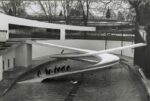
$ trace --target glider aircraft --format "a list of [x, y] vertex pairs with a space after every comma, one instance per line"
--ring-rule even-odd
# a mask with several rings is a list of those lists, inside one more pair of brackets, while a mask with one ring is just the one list
[[[93, 64], [83, 67], [80, 68], [82, 69], [70, 71], [64, 72], [62, 72], [45, 76], [35, 78], [23, 81], [17, 82], [20, 83], [28, 83], [37, 82], [41, 82], [46, 79], [49, 78], [49, 79], [69, 75], [80, 73], [90, 71], [101, 69], [104, 69], [114, 65], [118, 63], [119, 63], [120, 59], [119, 57], [115, 55], [110, 53], [111, 52], [122, 50], [129, 48], [134, 48], [141, 47], [147, 45], [144, 43], [139, 43], [127, 46], [114, 48], [105, 50], [97, 51], [84, 49], [71, 47], [59, 45], [49, 43], [45, 42], [31, 41], [27, 40], [26, 42], [27, 44], [31, 44], [43, 46], [48, 47], [53, 47], [62, 49], [67, 50], [76, 51], [80, 53], [78, 54], [70, 54], [72, 53], [66, 54], [60, 54], [52, 55], [49, 57], [60, 59], [73, 59], [75, 60], [89, 62]], [[97, 59], [92, 59], [89, 57], [94, 57]]]
[[[61, 54], [51, 55], [50, 57], [58, 59], [65, 59], [63, 60], [69, 59], [73, 59], [75, 60], [88, 62], [93, 64], [83, 67], [78, 67], [81, 69], [77, 70], [68, 71], [66, 72], [54, 73], [50, 75], [46, 75], [38, 77], [31, 79], [26, 80], [17, 82], [17, 80], [7, 89], [4, 91], [3, 95], [5, 95], [11, 88], [16, 82], [19, 83], [24, 83], [41, 82], [48, 78], [52, 79], [53, 78], [61, 77], [69, 75], [91, 71], [100, 69], [104, 69], [112, 66], [118, 63], [119, 63], [120, 58], [117, 56], [113, 54], [111, 54], [111, 52], [123, 50], [129, 48], [135, 48], [145, 46], [147, 45], [144, 43], [139, 43], [127, 46], [114, 48], [110, 49], [97, 51], [85, 49], [78, 48], [60, 45], [53, 44], [45, 42], [34, 41], [30, 40], [26, 40], [25, 43], [29, 44], [33, 44], [48, 47], [53, 47], [65, 50], [77, 51], [80, 54], [74, 54], [70, 53], [66, 54]], [[83, 27], [79, 26], [65, 25], [49, 23], [32, 20], [21, 18], [16, 17], [7, 15], [0, 13], [0, 17], [1, 21], [0, 26], [0, 30], [5, 32], [5, 34], [1, 34], [0, 36], [0, 40], [5, 41], [7, 41], [9, 38], [9, 33], [8, 35], [9, 30], [9, 26], [10, 24], [15, 25], [30, 27], [42, 28], [53, 29], [59, 29], [62, 33], [62, 38], [60, 35], [60, 39], [64, 39], [63, 35], [65, 30], [69, 30], [86, 31], [96, 31], [96, 28], [92, 27]]]
[[[81, 67], [81, 69], [73, 71], [69, 71], [65, 72], [57, 73], [54, 74], [41, 77], [28, 80], [19, 82], [21, 83], [36, 82], [40, 82], [45, 79], [48, 78], [53, 78], [58, 77], [80, 73], [94, 70], [107, 68], [114, 65], [118, 63], [119, 61], [120, 60], [118, 56], [111, 54], [110, 53], [110, 52], [117, 51], [129, 48], [133, 48], [145, 46], [147, 44], [141, 43], [135, 44], [127, 46], [115, 48], [105, 50], [97, 51], [84, 49], [71, 47], [59, 45], [43, 42], [27, 40], [26, 41], [25, 43], [30, 44], [34, 44], [43, 46], [48, 47], [52, 47], [59, 48], [64, 50], [68, 50], [75, 51], [79, 52], [79, 54], [63, 54], [51, 55], [50, 57], [56, 58], [59, 59], [73, 59], [81, 61], [84, 61], [92, 63], [92, 65], [84, 66], [86, 67]], [[86, 27], [67, 25], [55, 24], [51, 23], [41, 22], [34, 20], [25, 19], [7, 15], [0, 13], [1, 22], [0, 25], [1, 26], [0, 30], [4, 30], [6, 33], [1, 35], [4, 35], [0, 37], [1, 41], [2, 39], [6, 39], [2, 41], [6, 41], [8, 38], [9, 26], [8, 26], [9, 24], [23, 26], [32, 27], [54, 29], [58, 29], [62, 31], [62, 33], [66, 30], [70, 30], [89, 31], [96, 31], [96, 28], [92, 27]], [[89, 58], [92, 57], [97, 58], [95, 59], [91, 58], [93, 59]], [[64, 38], [63, 36], [62, 39]]]

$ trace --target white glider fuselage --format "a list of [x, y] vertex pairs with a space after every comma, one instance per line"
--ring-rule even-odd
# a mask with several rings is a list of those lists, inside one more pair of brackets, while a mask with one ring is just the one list
[[67, 71], [65, 72], [59, 72], [54, 74], [54, 73], [50, 75], [45, 75], [35, 78], [31, 79], [18, 82], [19, 84], [26, 83], [31, 83], [42, 82], [44, 80], [49, 78], [50, 79], [54, 78], [61, 77], [69, 75], [71, 75], [79, 73], [87, 72], [89, 71], [100, 70], [108, 68], [114, 65], [119, 63], [120, 58], [117, 56], [112, 54], [108, 54], [107, 53], [103, 54], [100, 54], [96, 56], [97, 60], [83, 59], [84, 60], [80, 59], [78, 60], [81, 61], [90, 62], [93, 64], [91, 65], [79, 67], [81, 69]]
[[[88, 62], [92, 63], [91, 65], [79, 67], [79, 69], [77, 70], [73, 70], [65, 72], [61, 72], [50, 74], [52, 75], [47, 75], [43, 76], [28, 80], [19, 82], [19, 83], [23, 83], [40, 82], [44, 80], [44, 79], [51, 78], [61, 77], [63, 76], [75, 74], [85, 72], [101, 69], [109, 68], [109, 67], [114, 65], [118, 63], [119, 63], [120, 58], [118, 56], [108, 53], [111, 52], [121, 50], [129, 48], [133, 48], [145, 46], [147, 44], [141, 43], [135, 44], [127, 46], [114, 48], [105, 50], [99, 51], [90, 50], [77, 48], [65, 46], [59, 45], [43, 42], [30, 41], [26, 41], [27, 44], [33, 44], [42, 46], [47, 47], [53, 47], [63, 49], [71, 50], [81, 52], [78, 54], [63, 54], [51, 55], [50, 57], [61, 59], [71, 59], [75, 60]], [[95, 57], [96, 59], [97, 60], [93, 59], [87, 58], [90, 57]]]
[[[94, 62], [94, 64], [90, 65], [85, 68], [83, 69], [85, 70], [81, 70], [78, 72], [83, 71], [88, 71], [90, 67], [90, 70], [94, 70], [99, 68], [100, 70], [101, 66], [106, 68], [107, 67], [111, 65], [111, 66], [119, 62], [120, 58], [118, 56], [111, 54], [109, 54], [110, 52], [122, 50], [130, 48], [133, 48], [145, 46], [147, 45], [144, 43], [139, 43], [127, 46], [120, 47], [104, 50], [97, 51], [85, 49], [78, 48], [66, 46], [60, 45], [44, 42], [40, 42], [27, 40], [26, 43], [29, 44], [33, 44], [51, 48], [52, 47], [69, 50], [80, 52], [79, 54], [61, 54], [51, 55], [50, 57], [61, 59], [78, 59], [80, 61]], [[88, 59], [83, 59], [86, 57], [90, 57], [93, 56], [97, 58], [97, 61], [92, 60]], [[96, 68], [91, 68], [91, 67], [95, 67]]]

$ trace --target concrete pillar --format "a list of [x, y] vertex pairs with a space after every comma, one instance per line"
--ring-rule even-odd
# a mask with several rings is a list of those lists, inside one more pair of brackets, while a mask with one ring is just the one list
[[60, 40], [65, 40], [65, 29], [63, 28], [61, 28], [60, 33]]
[[3, 78], [3, 60], [1, 55], [0, 58], [0, 82]]
[[4, 18], [7, 18], [1, 15], [0, 18], [0, 23], [1, 21], [0, 26], [0, 41], [3, 42], [7, 41], [9, 37], [9, 29], [8, 31], [9, 27], [8, 29], [8, 23], [6, 19]]
[[27, 67], [31, 65], [32, 57], [32, 45], [28, 44], [24, 44], [20, 45], [20, 46], [16, 48], [16, 57], [15, 64], [18, 68], [18, 66], [24, 67]]
[[8, 31], [6, 30], [0, 30], [0, 42], [4, 42], [7, 41], [9, 36], [8, 35]]

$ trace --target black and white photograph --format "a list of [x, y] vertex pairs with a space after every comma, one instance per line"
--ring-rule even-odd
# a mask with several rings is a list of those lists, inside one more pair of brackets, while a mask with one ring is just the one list
[[0, 0], [0, 101], [150, 101], [150, 22], [150, 0]]

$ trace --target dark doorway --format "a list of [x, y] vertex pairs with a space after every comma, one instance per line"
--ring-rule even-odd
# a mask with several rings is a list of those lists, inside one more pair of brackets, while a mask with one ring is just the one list
[[5, 65], [5, 61], [3, 59], [3, 70], [4, 72]]

